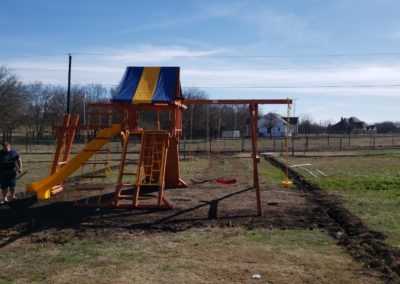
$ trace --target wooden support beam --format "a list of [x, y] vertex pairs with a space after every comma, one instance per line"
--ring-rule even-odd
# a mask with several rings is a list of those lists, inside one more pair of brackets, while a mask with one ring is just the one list
[[258, 111], [258, 107], [257, 103], [250, 103], [249, 106], [250, 115], [251, 129], [252, 152], [253, 166], [253, 186], [256, 190], [257, 212], [260, 217], [262, 214], [261, 199], [259, 181], [258, 167], [259, 159], [257, 159], [257, 139], [258, 133], [257, 133]]
[[243, 99], [219, 99], [215, 100], [207, 99], [189, 99], [187, 100], [183, 100], [182, 103], [186, 105], [199, 105], [220, 104], [247, 104], [251, 105], [266, 104], [292, 104], [292, 99], [253, 99], [255, 100], [249, 99], [251, 100]]

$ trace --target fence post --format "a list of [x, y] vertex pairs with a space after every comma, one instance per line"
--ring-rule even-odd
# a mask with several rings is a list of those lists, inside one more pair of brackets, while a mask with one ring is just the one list
[[351, 140], [351, 135], [349, 133], [348, 140], [348, 144], [350, 147], [351, 142], [350, 138]]
[[330, 137], [328, 133], [327, 140], [327, 145], [329, 148], [330, 144]]
[[307, 153], [309, 150], [309, 138], [307, 135], [306, 140], [305, 146]]
[[375, 136], [373, 136], [373, 148], [375, 151]]
[[274, 137], [273, 142], [273, 152], [277, 151], [276, 150], [276, 140]]
[[212, 138], [210, 135], [209, 142], [209, 153], [211, 153], [212, 149]]
[[242, 153], [244, 150], [244, 148], [245, 138], [242, 138], [241, 149]]
[[342, 151], [342, 136], [340, 136], [339, 150]]

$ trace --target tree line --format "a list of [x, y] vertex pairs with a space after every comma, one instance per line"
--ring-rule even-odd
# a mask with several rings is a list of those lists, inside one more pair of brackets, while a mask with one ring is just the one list
[[[318, 122], [314, 121], [310, 115], [302, 115], [299, 120], [299, 124], [298, 128], [299, 134], [305, 134], [303, 135], [314, 134], [334, 134], [335, 132], [331, 127], [338, 121], [329, 120]], [[377, 132], [379, 134], [400, 133], [400, 121], [395, 122], [391, 121], [384, 121], [373, 124], [376, 126]]]
[[[22, 83], [14, 73], [6, 67], [0, 65], [0, 127], [4, 140], [10, 140], [17, 129], [22, 129], [30, 139], [37, 140], [43, 139], [46, 133], [51, 132], [53, 126], [60, 125], [67, 107], [67, 87], [51, 85], [40, 82]], [[249, 110], [247, 105], [210, 105], [208, 106], [188, 106], [183, 118], [183, 135], [185, 139], [211, 138], [217, 137], [225, 130], [239, 130], [242, 136], [248, 131]], [[71, 89], [70, 112], [81, 115], [79, 124], [83, 124], [83, 117], [89, 103], [108, 102], [116, 90], [107, 88], [100, 84], [90, 84], [88, 85], [73, 85]], [[149, 129], [154, 128], [158, 113], [142, 111], [140, 115], [140, 126]], [[196, 88], [183, 89], [183, 97], [190, 99], [207, 99], [209, 94]], [[161, 114], [159, 118], [162, 127], [168, 127], [168, 114]]]
[[[35, 82], [27, 84], [22, 82], [11, 70], [4, 66], [0, 66], [0, 128], [2, 132], [3, 140], [10, 140], [17, 129], [22, 129], [30, 139], [39, 140], [55, 126], [62, 123], [63, 116], [66, 111], [67, 99], [67, 89], [63, 86], [58, 86]], [[213, 138], [220, 137], [223, 131], [240, 130], [240, 136], [249, 136], [249, 111], [247, 105], [192, 105], [184, 112], [183, 123], [183, 135], [185, 139]], [[87, 85], [73, 85], [71, 91], [70, 112], [79, 114], [82, 119], [88, 103], [103, 102], [108, 102], [116, 90], [107, 88], [100, 84], [89, 84]], [[299, 134], [316, 134], [329, 133], [329, 126], [334, 122], [328, 121], [317, 123], [308, 115], [302, 115], [299, 121]], [[388, 122], [377, 123], [378, 133], [400, 133], [400, 122]], [[208, 99], [209, 95], [205, 91], [195, 88], [188, 88], [183, 90], [183, 96], [187, 99]], [[158, 115], [153, 112], [143, 112], [141, 116], [141, 126], [147, 128], [153, 128]], [[163, 114], [159, 116], [162, 127], [168, 127], [168, 114]], [[83, 119], [78, 123], [83, 124]], [[264, 115], [260, 111], [260, 116]]]
[[[24, 129], [26, 134], [32, 139], [39, 140], [43, 138], [46, 132], [52, 129], [52, 126], [58, 125], [62, 123], [63, 116], [66, 111], [67, 97], [67, 91], [65, 87], [45, 84], [41, 82], [37, 82], [26, 84], [22, 83], [12, 71], [4, 66], [0, 66], [0, 126], [4, 140], [11, 140], [16, 129]], [[108, 101], [110, 96], [110, 90], [99, 84], [92, 84], [88, 85], [74, 85], [71, 89], [71, 98], [70, 107], [71, 113], [76, 113], [83, 117], [84, 107], [85, 103]]]

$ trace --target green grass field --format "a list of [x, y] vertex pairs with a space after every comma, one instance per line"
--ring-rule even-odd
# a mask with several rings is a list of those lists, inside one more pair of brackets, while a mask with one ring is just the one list
[[327, 178], [319, 175], [320, 178], [315, 178], [306, 171], [299, 168], [296, 169], [310, 181], [315, 184], [328, 191], [342, 196], [345, 207], [358, 216], [370, 227], [387, 235], [387, 242], [395, 247], [400, 246], [400, 151], [395, 151], [368, 152], [363, 153], [359, 156], [347, 157], [321, 157], [295, 158], [291, 160], [293, 164], [311, 163], [313, 165], [305, 167], [314, 172], [318, 169], [327, 174]]

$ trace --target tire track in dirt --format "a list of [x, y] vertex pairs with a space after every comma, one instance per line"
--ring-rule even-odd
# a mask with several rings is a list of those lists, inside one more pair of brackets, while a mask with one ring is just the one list
[[[321, 228], [327, 231], [333, 238], [337, 239], [339, 245], [343, 246], [353, 258], [363, 263], [367, 266], [377, 271], [381, 274], [382, 279], [388, 283], [400, 283], [400, 250], [392, 247], [384, 243], [385, 235], [379, 232], [370, 229], [356, 216], [343, 207], [340, 197], [328, 193], [321, 188], [310, 183], [300, 174], [289, 168], [289, 175], [297, 189], [307, 192], [306, 197], [311, 203], [316, 205], [314, 209], [314, 222]], [[286, 170], [285, 165], [280, 161], [274, 157], [269, 155], [263, 155], [266, 160], [283, 171]]]

